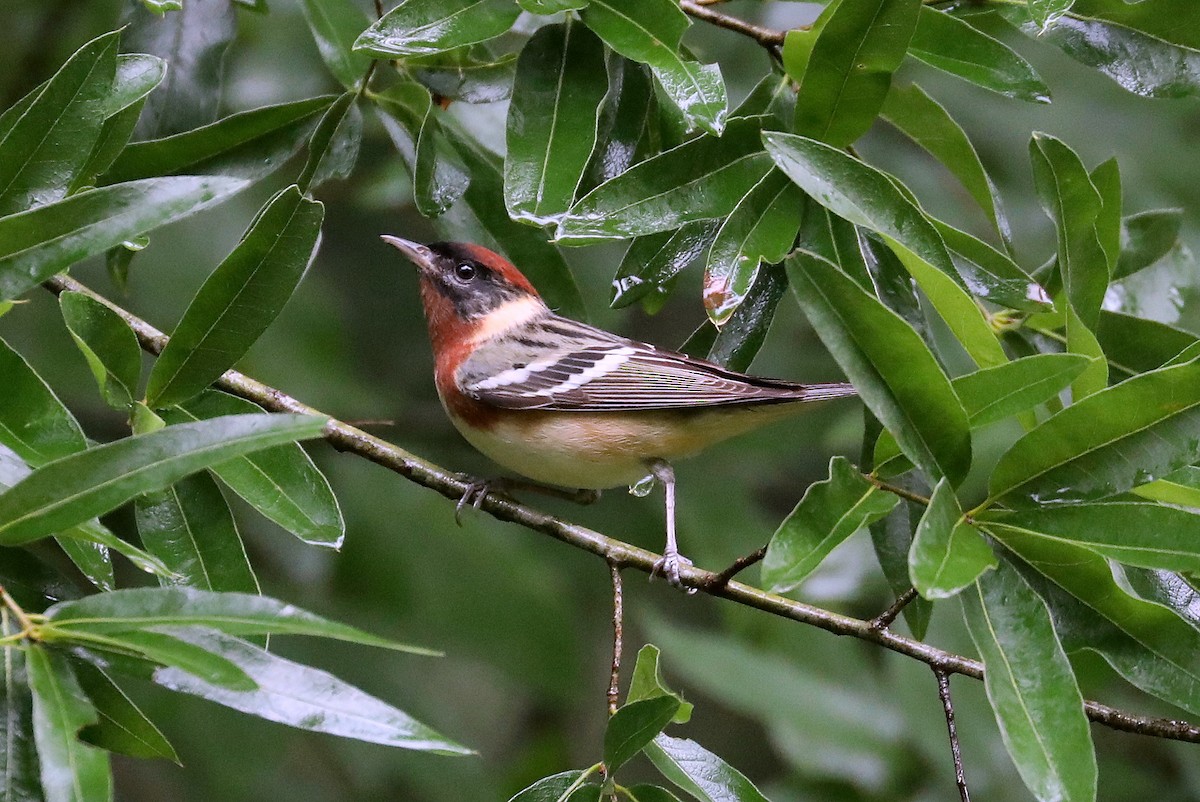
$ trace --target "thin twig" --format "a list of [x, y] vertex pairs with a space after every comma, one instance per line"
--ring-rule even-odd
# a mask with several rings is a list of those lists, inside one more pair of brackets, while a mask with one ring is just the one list
[[949, 674], [935, 667], [933, 670], [937, 680], [939, 696], [941, 700], [947, 725], [955, 776], [961, 802], [970, 802], [970, 799], [963, 766], [959, 741], [955, 722], [953, 704], [950, 692], [949, 681]]
[[918, 595], [915, 588], [909, 588], [896, 599], [893, 604], [869, 622], [872, 629], [879, 630], [887, 630], [906, 606], [916, 599]]
[[868, 473], [863, 474], [865, 479], [878, 488], [884, 490], [907, 500], [927, 506], [931, 503], [930, 498], [921, 495], [908, 490], [902, 487], [885, 482], [879, 479], [875, 475]]
[[623, 646], [623, 588], [619, 565], [610, 562], [609, 566], [613, 592], [613, 613], [612, 617], [613, 635], [612, 660], [611, 665], [610, 682], [607, 693], [608, 709], [610, 716], [615, 714], [618, 708], [621, 663]]
[[713, 10], [703, 3], [692, 0], [680, 0], [680, 8], [690, 16], [717, 26], [748, 36], [775, 54], [784, 43], [786, 32], [767, 28]]
[[725, 585], [740, 572], [764, 559], [768, 547], [763, 546], [753, 552], [738, 558], [727, 568], [714, 575], [713, 580], [704, 588], [710, 592], [714, 589]]
[[[681, 567], [682, 583], [717, 597], [834, 633], [862, 639], [948, 672], [983, 679], [983, 663], [889, 631], [872, 629], [870, 622], [833, 612], [734, 581], [710, 587], [718, 575], [692, 566]], [[581, 550], [594, 554], [619, 567], [651, 573], [662, 556], [501, 496], [488, 495], [480, 508], [494, 517], [549, 536]], [[361, 456], [457, 502], [469, 485], [454, 473], [336, 419], [328, 419], [322, 435], [334, 448]], [[1136, 715], [1088, 700], [1084, 705], [1090, 720], [1119, 730], [1200, 744], [1200, 727], [1187, 722]], [[227, 371], [214, 386], [250, 401], [269, 411], [328, 416], [280, 391], [236, 371]], [[59, 274], [43, 283], [55, 295], [68, 290], [84, 293], [114, 310], [135, 332], [143, 349], [157, 356], [169, 340], [161, 331], [70, 277]]]

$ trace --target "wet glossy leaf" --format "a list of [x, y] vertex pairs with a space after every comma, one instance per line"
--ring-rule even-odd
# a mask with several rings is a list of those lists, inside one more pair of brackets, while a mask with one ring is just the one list
[[672, 696], [659, 696], [625, 704], [609, 719], [604, 738], [604, 760], [607, 771], [611, 774], [639, 752], [659, 734], [674, 718], [680, 707], [679, 701]]
[[1119, 165], [1115, 157], [1111, 157], [1092, 170], [1089, 177], [1101, 200], [1101, 207], [1095, 222], [1097, 238], [1105, 255], [1109, 274], [1113, 272], [1119, 255], [1122, 226], [1122, 185]]
[[1027, 0], [1027, 7], [1034, 22], [1043, 29], [1071, 9], [1075, 0]]
[[94, 519], [65, 529], [56, 539], [62, 546], [70, 540], [105, 553], [112, 552], [118, 553], [125, 557], [137, 568], [160, 577], [172, 577], [172, 573], [159, 559], [137, 547], [119, 538], [108, 529]]
[[513, 221], [504, 210], [502, 181], [499, 162], [462, 134], [455, 132], [452, 139], [469, 171], [472, 181], [461, 201], [439, 220], [452, 239], [480, 243], [501, 253], [520, 266], [526, 276], [538, 289], [549, 305], [566, 315], [578, 319], [586, 319], [586, 310], [577, 285], [563, 256], [542, 231]]
[[888, 92], [892, 75], [903, 59], [916, 26], [921, 0], [872, 0], [849, 2], [839, 0], [826, 6], [815, 26], [817, 36], [804, 63], [803, 74], [790, 73], [799, 83], [795, 113], [795, 132], [836, 146], [848, 145], [859, 138], [872, 124]]
[[254, 689], [257, 685], [238, 665], [198, 645], [176, 637], [177, 631], [163, 626], [158, 628], [134, 629], [100, 634], [70, 630], [57, 630], [54, 635], [70, 644], [80, 644], [89, 651], [103, 654], [102, 658], [116, 657], [134, 660], [143, 671], [146, 663], [172, 667], [209, 682], [226, 688], [245, 691]]
[[376, 98], [376, 106], [380, 119], [405, 163], [414, 185], [414, 201], [421, 214], [431, 218], [442, 214], [465, 193], [471, 179], [466, 167], [440, 126], [428, 91], [414, 84], [398, 84]]
[[178, 756], [163, 734], [105, 672], [88, 663], [80, 661], [71, 664], [82, 689], [97, 709], [98, 722], [80, 731], [81, 738], [106, 750], [140, 758], [158, 758], [180, 763]]
[[438, 53], [499, 36], [510, 29], [520, 13], [520, 8], [510, 0], [404, 0], [363, 32], [354, 43], [354, 51], [385, 58]]
[[309, 140], [307, 161], [296, 183], [305, 195], [311, 195], [312, 191], [328, 180], [347, 178], [352, 172], [358, 157], [362, 136], [362, 113], [356, 103], [357, 95], [349, 92], [340, 97], [323, 115]]
[[804, 251], [788, 260], [788, 275], [801, 306], [822, 340], [859, 391], [866, 405], [897, 439], [904, 453], [931, 476], [946, 476], [953, 483], [961, 481], [970, 466], [971, 446], [966, 412], [930, 350], [911, 327], [834, 266]]
[[1068, 298], [1082, 322], [1089, 327], [1095, 324], [1109, 277], [1106, 257], [1097, 235], [1096, 224], [1102, 208], [1102, 200], [1081, 160], [1071, 149], [1059, 140], [1046, 134], [1035, 133], [1029, 144], [1036, 188], [1044, 210], [1055, 223], [1058, 237], [1058, 263]]
[[496, 102], [510, 97], [515, 76], [517, 53], [495, 53], [485, 44], [477, 44], [430, 57], [410, 58], [406, 62], [414, 78], [437, 96], [474, 104]]
[[1062, 644], [1070, 653], [1086, 648], [1098, 653], [1131, 684], [1196, 715], [1200, 709], [1200, 631], [1162, 605], [1133, 597], [1115, 581], [1107, 559], [1082, 547], [1054, 541], [1025, 532], [994, 526], [989, 528], [1031, 567], [1021, 566], [1023, 575], [1050, 607]]
[[154, 365], [147, 384], [146, 404], [160, 408], [180, 403], [196, 395], [237, 362], [280, 313], [315, 255], [325, 208], [322, 203], [305, 198], [294, 184], [270, 200], [234, 249], [201, 286]]
[[714, 341], [707, 350], [706, 358], [730, 369], [743, 372], [747, 371], [766, 338], [779, 302], [787, 292], [787, 277], [785, 269], [780, 265], [770, 265], [759, 270], [745, 298], [716, 335]]
[[83, 259], [103, 252], [154, 228], [179, 219], [216, 203], [246, 185], [240, 178], [180, 176], [136, 181], [82, 192], [52, 204], [0, 219], [0, 299], [15, 298], [61, 270]]
[[155, 176], [176, 175], [184, 173], [225, 175], [256, 179], [272, 172], [301, 148], [317, 118], [334, 100], [333, 95], [308, 99], [254, 109], [234, 114], [202, 127], [158, 139], [136, 142], [127, 146], [103, 178], [107, 184]]
[[1095, 754], [1079, 688], [1044, 602], [1037, 596], [1016, 570], [1006, 564], [987, 574], [961, 596], [966, 624], [985, 664], [985, 687], [1007, 748], [1022, 779], [1037, 799], [1086, 802], [1095, 799], [1097, 778]]
[[94, 587], [102, 591], [110, 591], [116, 588], [114, 571], [111, 556], [107, 547], [94, 543], [66, 536], [59, 536], [54, 539], [70, 560]]
[[517, 0], [522, 8], [530, 13], [542, 15], [551, 15], [565, 11], [581, 9], [588, 5], [588, 0]]
[[997, 561], [990, 547], [976, 528], [965, 520], [959, 502], [947, 480], [943, 478], [935, 487], [929, 505], [917, 526], [909, 557], [909, 571], [913, 586], [926, 599], [948, 598], [974, 583], [985, 571], [996, 567]]
[[774, 593], [793, 591], [833, 549], [858, 531], [888, 514], [897, 502], [897, 497], [881, 490], [869, 481], [843, 457], [833, 457], [829, 467], [829, 478], [810, 485], [797, 505], [781, 524], [769, 542], [762, 570], [762, 583]]
[[1190, 511], [1143, 500], [1120, 499], [1054, 507], [1033, 511], [1014, 512], [988, 511], [982, 518], [1056, 540], [1069, 541], [1088, 548], [1116, 561], [1140, 567], [1192, 572], [1200, 571], [1200, 546], [1195, 535], [1200, 529], [1200, 516]]
[[99, 137], [114, 79], [120, 32], [101, 35], [80, 48], [41, 89], [0, 138], [0, 217], [61, 200], [77, 175], [83, 170]]
[[1046, 310], [1051, 300], [1047, 292], [1006, 254], [974, 236], [935, 219], [932, 222], [948, 248], [957, 272], [964, 277], [973, 295], [1010, 308], [1033, 312]]
[[1186, 466], [1161, 479], [1133, 489], [1132, 492], [1139, 496], [1169, 504], [1200, 509], [1200, 468], [1193, 466]]
[[625, 700], [626, 704], [666, 696], [675, 699], [678, 706], [672, 720], [676, 723], [685, 723], [690, 719], [693, 708], [680, 694], [670, 689], [661, 675], [659, 661], [661, 652], [654, 644], [646, 644], [639, 650]]
[[0, 384], [0, 443], [11, 449], [24, 461], [35, 466], [83, 450], [86, 446], [86, 439], [77, 421], [48, 386], [24, 359], [5, 342], [0, 339], [0, 375], [4, 376], [4, 382]]
[[1002, 95], [1028, 101], [1046, 103], [1050, 102], [1050, 91], [1030, 63], [1002, 42], [977, 29], [962, 19], [924, 5], [919, 15], [916, 30], [910, 43], [909, 52], [913, 57], [933, 67]]
[[540, 779], [510, 798], [509, 802], [564, 802], [569, 792], [582, 786], [586, 779], [586, 773], [579, 770], [572, 770], [545, 777]]
[[167, 69], [166, 61], [146, 54], [124, 54], [118, 56], [113, 89], [107, 100], [106, 116], [98, 138], [85, 165], [78, 171], [70, 187], [71, 194], [87, 186], [95, 185], [100, 175], [106, 172], [125, 147], [141, 114], [146, 98], [163, 80]]
[[284, 415], [233, 416], [167, 428], [160, 431], [97, 446], [46, 464], [0, 496], [0, 540], [9, 545], [28, 542], [83, 522], [111, 510], [135, 496], [167, 486], [182, 477], [216, 463], [265, 447], [319, 435], [326, 421], [312, 416]]
[[570, 243], [623, 238], [671, 230], [691, 221], [727, 216], [746, 193], [766, 175], [772, 165], [763, 150], [755, 120], [739, 120], [731, 123], [721, 137], [701, 136], [642, 162], [587, 194], [574, 205], [559, 225], [556, 235], [558, 240]]
[[677, 4], [668, 0], [591, 0], [582, 13], [583, 20], [613, 50], [629, 59], [648, 65], [666, 96], [680, 111], [689, 130], [699, 127], [710, 133], [721, 134], [727, 114], [726, 88], [718, 66], [714, 64], [701, 64], [684, 57], [680, 50], [680, 41], [690, 22]]
[[1011, 234], [998, 192], [984, 168], [974, 147], [963, 130], [941, 105], [916, 84], [904, 87], [893, 86], [882, 106], [882, 116], [938, 160], [959, 180], [988, 216], [1002, 237], [1008, 239]]
[[105, 802], [112, 799], [112, 777], [107, 752], [79, 741], [77, 735], [80, 729], [96, 722], [98, 714], [77, 681], [65, 656], [36, 645], [25, 652], [29, 687], [33, 693], [33, 729], [40, 766], [42, 786], [48, 800], [55, 802]]
[[1195, 580], [1191, 580], [1177, 572], [1158, 569], [1144, 569], [1123, 565], [1118, 567], [1120, 575], [1132, 590], [1141, 598], [1158, 603], [1171, 609], [1180, 617], [1194, 626], [1200, 625], [1200, 593], [1195, 586]]
[[1150, 6], [1129, 3], [1122, 0], [1075, 0], [1071, 10], [1073, 16], [1103, 20], [1140, 31], [1168, 42], [1200, 51], [1200, 8], [1187, 0], [1158, 0]]
[[[258, 451], [213, 465], [210, 469], [227, 486], [265, 516], [309, 544], [340, 548], [345, 532], [345, 526], [337, 500], [327, 481], [300, 445], [287, 444]], [[263, 411], [251, 402], [215, 391], [206, 391], [181, 407], [164, 410], [164, 417], [173, 424], [209, 419], [225, 415], [254, 413]]]
[[357, 87], [365, 75], [372, 60], [364, 54], [353, 52], [352, 48], [356, 39], [371, 22], [364, 12], [350, 0], [303, 0], [300, 4], [322, 59], [338, 81], [347, 89]]
[[703, 284], [703, 301], [710, 320], [722, 327], [746, 299], [762, 262], [775, 263], [782, 261], [794, 244], [804, 208], [804, 195], [786, 176], [773, 169], [741, 199], [718, 229], [710, 251]]
[[1143, 212], [1126, 217], [1121, 221], [1120, 242], [1120, 253], [1112, 276], [1114, 281], [1124, 278], [1153, 265], [1166, 256], [1180, 244], [1179, 234], [1182, 222], [1182, 209], [1163, 209]]
[[740, 772], [717, 756], [690, 739], [676, 739], [661, 733], [645, 750], [648, 756], [664, 777], [702, 802], [767, 802], [766, 797]]
[[[39, 802], [43, 799], [32, 722], [32, 701], [25, 667], [26, 659], [24, 650], [9, 646], [0, 649], [0, 748], [0, 798], [8, 802]], [[11, 624], [9, 629], [0, 629], [0, 637], [16, 633]]]
[[630, 168], [640, 157], [640, 149], [653, 113], [653, 88], [651, 75], [645, 66], [615, 53], [609, 53], [606, 58], [608, 78], [608, 91], [600, 108], [597, 143], [585, 175], [585, 181], [593, 185], [608, 181]]
[[540, 28], [521, 51], [507, 121], [507, 152], [504, 168], [505, 203], [511, 217], [540, 225], [554, 221], [569, 209], [595, 146], [599, 108], [608, 88], [603, 45], [589, 29], [570, 21]]
[[1096, 393], [1059, 412], [1016, 442], [1000, 459], [990, 480], [991, 499], [1020, 507], [1104, 498], [1155, 480], [1200, 459], [1200, 362], [1192, 362], [1143, 374]]
[[141, 370], [142, 355], [136, 336], [122, 318], [108, 306], [87, 295], [76, 292], [64, 292], [59, 297], [60, 307], [67, 327], [86, 360], [105, 400], [116, 409], [126, 410], [137, 395]]
[[1197, 342], [1196, 334], [1149, 319], [1114, 312], [1102, 311], [1095, 333], [1108, 359], [1128, 374], [1151, 370], [1160, 367]]
[[218, 632], [183, 628], [174, 630], [176, 636], [233, 662], [248, 674], [258, 686], [256, 690], [238, 691], [212, 684], [184, 672], [170, 668], [156, 671], [154, 681], [173, 690], [198, 696], [249, 714], [309, 731], [321, 732], [394, 747], [456, 755], [472, 754], [471, 750], [445, 738], [405, 713], [322, 671], [283, 659], [246, 642]]
[[278, 600], [251, 594], [228, 592], [212, 592], [194, 588], [172, 587], [121, 590], [58, 603], [45, 612], [57, 632], [80, 632], [102, 635], [140, 631], [155, 627], [208, 627], [232, 635], [285, 634], [314, 636], [425, 655], [437, 653], [378, 637], [351, 626], [331, 621]]
[[224, 56], [236, 33], [237, 21], [233, 4], [214, 0], [195, 0], [181, 4], [182, 8], [163, 17], [135, 7], [128, 7], [124, 22], [128, 25], [123, 40], [124, 49], [152, 54], [165, 60], [171, 66], [167, 80], [148, 100], [143, 117], [137, 128], [137, 139], [162, 137], [212, 122], [216, 117], [221, 98]]
[[258, 593], [259, 587], [232, 514], [215, 481], [206, 473], [198, 473], [183, 479], [166, 489], [138, 497], [134, 502], [139, 537], [147, 550], [161, 559], [178, 576], [165, 584], [180, 584], [205, 590]]
[[687, 223], [674, 231], [651, 234], [633, 238], [612, 282], [612, 308], [622, 308], [646, 297], [651, 293], [668, 291], [670, 281], [698, 258], [702, 252], [709, 248], [716, 235], [719, 220], [700, 220]]

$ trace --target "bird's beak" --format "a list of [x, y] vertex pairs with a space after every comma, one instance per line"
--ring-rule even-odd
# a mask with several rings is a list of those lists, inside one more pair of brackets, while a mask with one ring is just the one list
[[382, 240], [397, 249], [403, 254], [419, 269], [423, 271], [432, 269], [434, 265], [435, 255], [432, 250], [425, 245], [392, 235], [381, 235]]

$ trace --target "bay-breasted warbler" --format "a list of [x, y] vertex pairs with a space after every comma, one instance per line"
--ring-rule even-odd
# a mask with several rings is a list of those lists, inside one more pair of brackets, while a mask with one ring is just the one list
[[473, 446], [500, 465], [537, 482], [569, 488], [598, 489], [629, 485], [652, 475], [664, 485], [666, 500], [667, 543], [657, 569], [679, 586], [681, 565], [690, 564], [678, 551], [675, 528], [675, 479], [669, 462], [698, 453], [707, 446], [791, 414], [811, 402], [855, 395], [854, 387], [845, 383], [803, 384], [745, 375], [712, 363], [629, 339], [555, 314], [516, 267], [500, 255], [474, 244], [442, 242], [425, 245], [386, 234], [383, 239], [403, 253], [418, 268], [420, 292], [434, 354], [436, 391], [453, 424]]

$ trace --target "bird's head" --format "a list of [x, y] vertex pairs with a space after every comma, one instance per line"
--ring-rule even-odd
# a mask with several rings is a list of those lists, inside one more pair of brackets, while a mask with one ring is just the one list
[[534, 287], [511, 262], [487, 248], [469, 243], [445, 242], [422, 244], [391, 235], [383, 235], [382, 239], [403, 253], [418, 269], [422, 301], [435, 348], [467, 339], [476, 340], [498, 333], [507, 326], [546, 311], [545, 305]]

